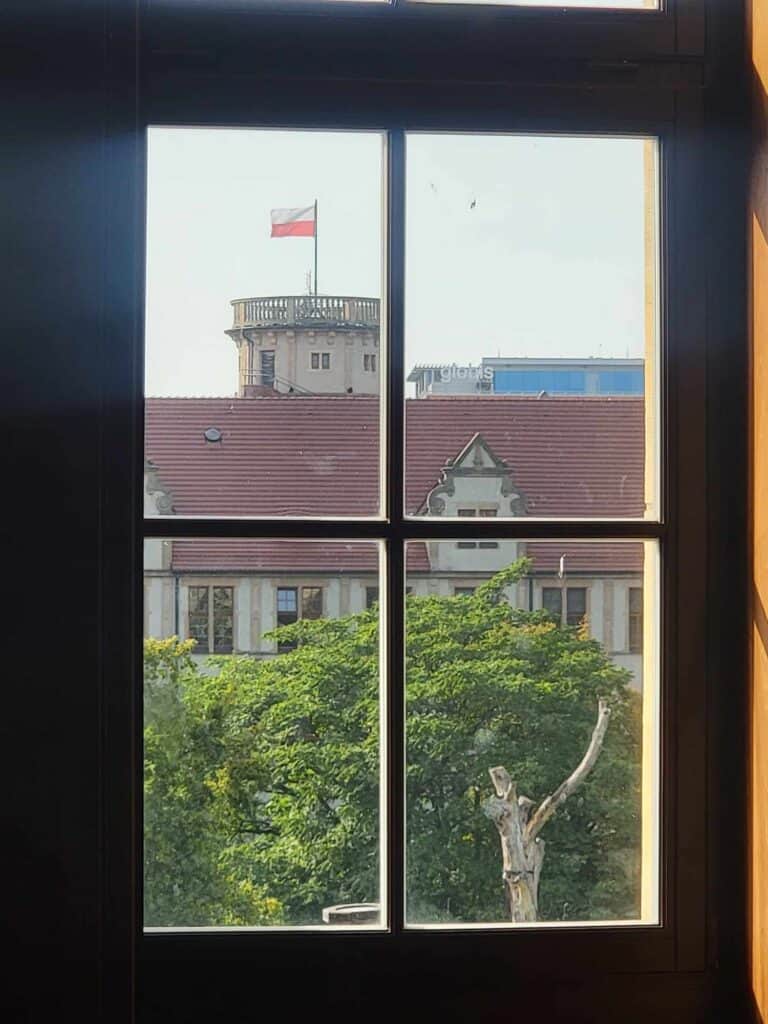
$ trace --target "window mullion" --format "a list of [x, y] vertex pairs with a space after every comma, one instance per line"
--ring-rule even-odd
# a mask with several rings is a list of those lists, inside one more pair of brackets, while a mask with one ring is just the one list
[[405, 920], [405, 545], [400, 532], [404, 510], [404, 413], [405, 372], [404, 349], [405, 198], [405, 136], [400, 130], [388, 133], [386, 171], [386, 346], [383, 353], [386, 393], [381, 406], [383, 419], [381, 434], [386, 443], [381, 446], [382, 468], [382, 493], [389, 526], [386, 548], [386, 588], [383, 624], [387, 654], [385, 663], [387, 732], [386, 741], [386, 920], [394, 935], [403, 932]]

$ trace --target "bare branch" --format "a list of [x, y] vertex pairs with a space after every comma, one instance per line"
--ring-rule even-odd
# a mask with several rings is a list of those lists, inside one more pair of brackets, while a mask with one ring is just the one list
[[515, 787], [507, 770], [503, 766], [500, 766], [489, 769], [489, 774], [493, 783], [497, 796], [501, 799], [509, 799], [510, 795]]
[[606, 700], [600, 698], [598, 706], [598, 716], [588, 748], [581, 762], [569, 777], [559, 786], [557, 790], [545, 799], [531, 818], [525, 829], [525, 842], [529, 843], [534, 840], [544, 825], [567, 799], [584, 781], [596, 763], [601, 750], [611, 712]]

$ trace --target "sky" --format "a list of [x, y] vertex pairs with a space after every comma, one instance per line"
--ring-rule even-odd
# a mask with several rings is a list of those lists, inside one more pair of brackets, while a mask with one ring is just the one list
[[[644, 254], [643, 142], [637, 139], [505, 135], [408, 135], [406, 157], [406, 368], [422, 362], [477, 364], [483, 356], [643, 356]], [[149, 138], [147, 234], [146, 389], [148, 395], [232, 395], [237, 389], [236, 346], [223, 332], [232, 325], [231, 299], [305, 293], [313, 259], [312, 238], [270, 239], [270, 208], [307, 206], [318, 199], [318, 280], [320, 294], [382, 296], [383, 138], [376, 133], [308, 132], [262, 130], [152, 127]]]

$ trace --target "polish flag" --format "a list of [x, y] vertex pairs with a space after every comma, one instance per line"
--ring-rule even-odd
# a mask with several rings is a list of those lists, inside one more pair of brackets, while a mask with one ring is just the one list
[[315, 205], [305, 208], [286, 208], [274, 209], [270, 211], [271, 219], [271, 237], [315, 237]]

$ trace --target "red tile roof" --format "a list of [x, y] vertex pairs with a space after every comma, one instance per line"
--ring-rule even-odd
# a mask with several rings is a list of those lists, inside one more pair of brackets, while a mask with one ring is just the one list
[[[146, 399], [146, 452], [162, 485], [171, 493], [175, 513], [207, 515], [374, 515], [378, 510], [378, 399], [374, 396], [287, 396], [278, 399], [196, 398]], [[496, 454], [508, 464], [515, 484], [526, 495], [528, 514], [539, 516], [641, 516], [643, 511], [644, 447], [643, 399], [633, 397], [610, 397], [440, 396], [406, 402], [406, 499], [408, 512], [422, 511], [428, 492], [437, 484], [441, 469], [479, 431]], [[248, 542], [175, 542], [173, 566], [187, 571], [211, 569], [283, 569], [376, 571], [376, 558], [373, 546]], [[642, 547], [626, 545], [577, 545], [568, 559], [568, 569], [637, 569]], [[543, 545], [530, 545], [539, 569], [556, 570], [559, 557]], [[426, 559], [413, 548], [408, 569], [427, 569]], [[205, 441], [204, 432], [214, 426], [222, 435], [219, 442]]]

